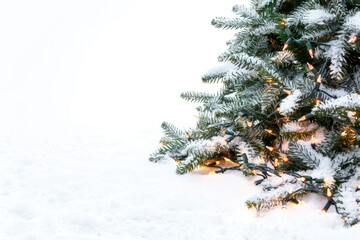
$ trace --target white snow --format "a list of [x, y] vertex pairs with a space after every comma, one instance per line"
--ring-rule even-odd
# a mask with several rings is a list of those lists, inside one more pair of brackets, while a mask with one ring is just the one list
[[324, 9], [312, 9], [314, 10], [309, 10], [304, 13], [302, 21], [304, 24], [311, 25], [317, 24], [318, 25], [323, 25], [327, 22], [333, 19], [335, 16]]
[[3, 1], [0, 11], [2, 37], [0, 41], [0, 112], [0, 240], [168, 240], [299, 239], [358, 239], [360, 225], [345, 229], [340, 217], [332, 207], [327, 214], [319, 214], [327, 200], [313, 195], [304, 198], [305, 205], [290, 205], [285, 213], [282, 209], [261, 212], [260, 216], [243, 205], [247, 199], [261, 190], [252, 183], [257, 178], [247, 178], [237, 171], [219, 175], [206, 175], [196, 172], [181, 176], [175, 174], [175, 162], [150, 163], [147, 158], [157, 148], [161, 135], [160, 125], [162, 121], [169, 121], [180, 127], [194, 124], [192, 113], [194, 105], [185, 103], [178, 96], [184, 90], [205, 89], [200, 79], [202, 74], [213, 62], [228, 38], [210, 26], [210, 18], [231, 11], [232, 1], [181, 1], [172, 2], [160, 0], [148, 1], [119, 1], [113, 0], [85, 1], [24, 1]]
[[[326, 239], [357, 239], [360, 227], [344, 228], [340, 217], [332, 207], [327, 214], [319, 213], [327, 199], [312, 195], [304, 198], [305, 205], [289, 204], [285, 212], [280, 208], [262, 212], [259, 217], [253, 210], [248, 210], [244, 204], [247, 199], [259, 192], [260, 188], [253, 185], [254, 178], [247, 178], [237, 171], [218, 175], [204, 175], [196, 172], [185, 175], [175, 175], [175, 162], [151, 163], [147, 161], [148, 152], [156, 139], [150, 138], [144, 139], [140, 133], [127, 140], [122, 135], [101, 131], [83, 131], [70, 129], [51, 136], [30, 136], [26, 138], [2, 136], [0, 148], [2, 163], [0, 171], [0, 239], [68, 239], [75, 240], [102, 239], [106, 240], [125, 239], [177, 240], [194, 239], [273, 239], [274, 235], [278, 239]], [[138, 146], [131, 143], [137, 142]]]
[[346, 95], [336, 99], [331, 99], [315, 107], [313, 110], [315, 112], [319, 110], [325, 110], [329, 109], [345, 107], [350, 109], [353, 108], [359, 108], [360, 106], [360, 95], [356, 94], [349, 94], [347, 95]]
[[297, 103], [300, 99], [301, 95], [301, 91], [299, 90], [295, 90], [294, 92], [282, 100], [280, 104], [280, 113], [284, 115], [285, 115], [292, 112], [297, 109], [298, 103]]
[[[354, 15], [347, 18], [345, 23], [344, 26], [346, 26], [355, 31], [360, 31], [360, 14], [359, 12]], [[356, 32], [353, 33], [356, 34]]]

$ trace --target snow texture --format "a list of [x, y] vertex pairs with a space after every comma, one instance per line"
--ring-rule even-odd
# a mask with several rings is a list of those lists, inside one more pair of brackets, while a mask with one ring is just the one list
[[342, 68], [342, 64], [344, 60], [345, 56], [345, 45], [346, 40], [344, 35], [341, 35], [340, 38], [332, 41], [327, 42], [330, 46], [328, 50], [326, 51], [325, 56], [331, 59], [330, 70], [331, 75], [338, 80], [341, 80], [343, 71]]
[[[348, 17], [344, 25], [345, 26], [355, 31], [359, 31], [360, 31], [360, 12], [357, 12], [355, 15]], [[357, 32], [354, 32], [354, 33], [355, 34]]]
[[292, 112], [297, 108], [298, 104], [297, 102], [300, 100], [301, 95], [301, 91], [299, 90], [295, 90], [292, 94], [283, 99], [280, 104], [280, 112], [283, 116]]
[[[151, 146], [154, 139], [142, 140], [141, 135], [135, 135], [125, 140], [121, 134], [89, 130], [62, 130], [61, 134], [43, 137], [1, 136], [0, 155], [2, 162], [0, 184], [0, 239], [31, 240], [51, 239], [56, 240], [116, 240], [120, 239], [139, 240], [184, 240], [189, 239], [206, 240], [226, 239], [260, 239], [272, 240], [274, 235], [278, 239], [343, 239], [356, 240], [360, 230], [359, 225], [344, 229], [342, 220], [332, 207], [326, 215], [319, 213], [327, 199], [310, 194], [302, 199], [305, 205], [295, 205], [289, 204], [286, 212], [280, 209], [261, 212], [259, 217], [254, 210], [248, 210], [244, 203], [249, 196], [258, 194], [260, 188], [253, 185], [254, 178], [247, 178], [237, 171], [218, 175], [204, 175], [197, 171], [193, 173], [180, 176], [175, 174], [175, 162], [151, 163], [147, 161], [148, 152], [141, 150]], [[134, 146], [133, 142], [137, 142], [139, 146]]]
[[335, 99], [331, 99], [317, 106], [313, 109], [313, 113], [314, 112], [321, 110], [333, 109], [340, 108], [359, 108], [360, 106], [360, 95], [356, 94], [351, 94]]
[[317, 24], [318, 25], [323, 25], [330, 20], [332, 20], [335, 16], [324, 9], [316, 9], [312, 10], [309, 10], [303, 14], [303, 18], [302, 21], [304, 24], [311, 25]]
[[210, 76], [222, 74], [234, 69], [235, 67], [236, 69], [236, 66], [230, 63], [225, 63], [220, 66], [217, 66], [210, 69], [203, 75], [207, 76]]
[[308, 132], [316, 129], [320, 127], [318, 125], [314, 123], [309, 123], [311, 124], [306, 123], [306, 124], [295, 121], [291, 122], [289, 122], [284, 124], [282, 127], [282, 131], [285, 132]]

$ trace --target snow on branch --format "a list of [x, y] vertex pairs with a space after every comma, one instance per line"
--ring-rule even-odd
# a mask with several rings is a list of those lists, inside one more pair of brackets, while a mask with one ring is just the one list
[[348, 17], [345, 23], [344, 22], [344, 26], [345, 26], [356, 31], [360, 31], [360, 12], [358, 12], [353, 16]]
[[360, 95], [356, 94], [351, 94], [344, 96], [337, 99], [331, 99], [317, 106], [313, 109], [313, 112], [317, 112], [318, 111], [331, 109], [340, 108], [360, 108]]
[[303, 18], [302, 22], [305, 24], [310, 25], [323, 25], [332, 20], [335, 16], [329, 12], [324, 9], [312, 9], [314, 10], [309, 10], [303, 14]]
[[285, 115], [292, 112], [297, 108], [298, 104], [297, 102], [300, 100], [301, 95], [301, 91], [299, 90], [295, 90], [292, 94], [282, 100], [280, 104], [280, 113], [283, 115]]

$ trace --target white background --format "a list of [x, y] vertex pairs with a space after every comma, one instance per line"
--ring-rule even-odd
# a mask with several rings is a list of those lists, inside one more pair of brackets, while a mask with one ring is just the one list
[[232, 32], [215, 29], [210, 23], [213, 17], [231, 15], [231, 7], [239, 1], [229, 0], [205, 1], [125, 0], [120, 1], [108, 0], [16, 1], [1, 1], [0, 10], [0, 98], [0, 129], [11, 134], [32, 134], [41, 132], [58, 131], [64, 127], [87, 128], [107, 128], [129, 134], [130, 129], [136, 132], [160, 131], [159, 125], [165, 120], [184, 127], [194, 125], [194, 106], [179, 98], [179, 94], [184, 91], [202, 90], [207, 91], [211, 86], [202, 85], [200, 77], [210, 68], [217, 64], [217, 57], [226, 47], [225, 42], [233, 36]]

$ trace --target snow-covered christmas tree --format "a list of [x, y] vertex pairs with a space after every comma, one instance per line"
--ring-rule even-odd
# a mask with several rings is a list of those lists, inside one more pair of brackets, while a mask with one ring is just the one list
[[162, 125], [165, 134], [161, 141], [163, 146], [149, 157], [151, 161], [174, 159], [177, 163], [177, 173], [183, 174], [202, 167], [215, 169], [212, 173], [223, 173], [230, 170], [240, 171], [249, 176], [256, 176], [256, 184], [263, 189], [262, 194], [248, 197], [247, 206], [258, 210], [279, 206], [285, 206], [289, 202], [297, 204], [304, 195], [311, 193], [320, 195], [324, 206], [323, 213], [333, 206], [342, 217], [346, 225], [355, 225], [360, 219], [360, 137], [360, 39], [360, 0], [253, 0], [250, 8], [238, 5], [233, 7], [234, 18], [216, 18], [211, 22], [215, 27], [225, 29], [237, 29], [234, 38], [227, 43], [228, 49], [218, 58], [223, 64], [216, 69], [208, 72], [202, 77], [203, 83], [221, 83], [221, 88], [217, 94], [187, 92], [180, 95], [186, 100], [201, 103], [197, 109], [199, 119], [195, 128], [182, 131], [166, 121]]

